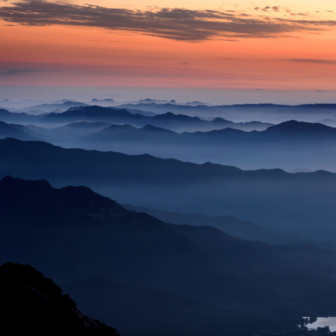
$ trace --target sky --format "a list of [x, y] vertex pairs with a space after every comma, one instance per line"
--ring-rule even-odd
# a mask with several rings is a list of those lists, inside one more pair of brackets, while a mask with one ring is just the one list
[[0, 0], [0, 90], [12, 95], [26, 87], [53, 87], [61, 92], [60, 88], [83, 87], [98, 87], [123, 88], [125, 92], [134, 92], [133, 88], [140, 88], [148, 97], [151, 88], [160, 88], [159, 92], [176, 92], [180, 89], [186, 92], [241, 92], [241, 97], [248, 91], [290, 92], [297, 91], [307, 100], [313, 96], [321, 100], [321, 93], [326, 92], [326, 99], [336, 101], [336, 0], [309, 1], [305, 0], [257, 1], [242, 0], [238, 1], [201, 0], [149, 0], [145, 2], [141, 0], [114, 1], [104, 0], [36, 1]]

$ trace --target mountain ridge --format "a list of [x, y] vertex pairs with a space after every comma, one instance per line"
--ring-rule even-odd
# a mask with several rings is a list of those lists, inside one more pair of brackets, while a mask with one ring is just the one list
[[83, 315], [77, 308], [76, 303], [67, 295], [63, 295], [61, 288], [54, 284], [52, 280], [45, 277], [31, 266], [8, 262], [0, 266], [0, 284], [1, 300], [0, 304], [2, 312], [2, 328], [6, 330], [6, 335], [44, 335], [46, 334], [54, 336], [62, 334], [100, 335], [111, 336], [118, 336], [116, 330], [88, 317]]
[[[120, 205], [109, 199], [96, 194], [86, 187], [67, 187], [60, 189], [51, 188], [47, 181], [27, 181], [20, 179], [7, 177], [0, 183], [0, 191], [3, 219], [0, 225], [0, 260], [10, 256], [11, 260], [22, 263], [31, 262], [58, 281], [65, 282], [88, 279], [98, 275], [128, 285], [147, 287], [194, 300], [223, 309], [240, 310], [270, 319], [276, 311], [279, 318], [289, 318], [291, 314], [299, 315], [312, 309], [317, 309], [320, 313], [334, 310], [332, 297], [327, 295], [335, 291], [334, 278], [336, 271], [333, 261], [336, 257], [335, 252], [304, 246], [291, 247], [273, 246], [258, 242], [245, 241], [226, 234], [214, 228], [206, 226], [173, 225], [165, 223], [149, 215], [125, 210]], [[278, 287], [284, 288], [285, 294], [273, 290]], [[35, 210], [39, 208], [44, 210], [44, 214]], [[35, 188], [34, 197], [30, 196]], [[297, 278], [306, 280], [298, 282]], [[13, 194], [8, 196], [9, 189]], [[315, 288], [318, 282], [321, 287]], [[287, 304], [289, 299], [292, 305]]]

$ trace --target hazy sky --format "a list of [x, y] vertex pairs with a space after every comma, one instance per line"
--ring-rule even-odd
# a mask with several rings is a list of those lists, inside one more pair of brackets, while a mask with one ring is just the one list
[[216, 0], [203, 1], [179, 0], [161, 1], [153, 0], [101, 1], [83, 0], [57, 1], [0, 1], [0, 86], [101, 86], [124, 87], [191, 88], [206, 90], [220, 89], [310, 90], [336, 91], [336, 0], [309, 1], [305, 0], [257, 1], [244, 0], [223, 2]]

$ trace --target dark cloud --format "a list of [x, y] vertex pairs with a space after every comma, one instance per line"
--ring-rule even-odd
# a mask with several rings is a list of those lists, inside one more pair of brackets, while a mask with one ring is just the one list
[[288, 59], [287, 61], [295, 62], [300, 63], [307, 63], [324, 64], [328, 64], [328, 65], [332, 64], [336, 65], [336, 60], [317, 59]]
[[[234, 38], [257, 38], [278, 37], [301, 31], [316, 31], [325, 29], [330, 26], [336, 25], [336, 21], [311, 21], [244, 17], [238, 14], [208, 10], [192, 10], [175, 8], [171, 9], [167, 8], [145, 11], [103, 7], [91, 5], [82, 6], [66, 3], [55, 3], [38, 0], [27, 0], [0, 7], [0, 17], [7, 22], [33, 26], [43, 26], [56, 25], [86, 27], [95, 27], [113, 30], [120, 30], [131, 31], [154, 36], [178, 40], [197, 41], [223, 37]], [[263, 10], [267, 10], [272, 7], [267, 6]]]

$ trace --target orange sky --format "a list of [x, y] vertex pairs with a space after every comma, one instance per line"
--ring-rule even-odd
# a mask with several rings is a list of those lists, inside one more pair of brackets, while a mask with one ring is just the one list
[[[118, 22], [117, 27], [109, 27], [117, 19], [113, 16], [93, 18], [96, 14], [95, 9], [87, 13], [85, 1], [60, 2], [59, 8], [66, 14], [73, 9], [82, 15], [80, 25], [64, 22], [62, 13], [54, 17], [53, 12], [45, 19], [46, 13], [35, 13], [36, 21], [22, 20], [22, 16], [13, 17], [6, 8], [11, 6], [15, 9], [20, 2], [0, 0], [0, 85], [82, 85], [182, 87], [209, 88], [246, 88], [314, 90], [336, 90], [336, 2], [327, 0], [318, 3], [310, 1], [281, 1], [281, 6], [263, 1], [236, 1], [238, 7], [232, 3], [211, 0], [205, 8], [201, 1], [157, 1], [145, 2], [132, 0], [123, 6], [122, 2], [100, 1], [88, 3], [109, 9], [114, 8], [131, 10], [131, 14], [124, 12], [122, 19], [131, 15], [131, 23]], [[153, 23], [147, 18], [138, 24], [136, 11], [159, 12], [162, 8], [181, 9], [173, 18], [163, 17], [162, 22], [167, 24], [163, 30], [157, 31], [157, 26], [161, 24], [161, 18]], [[200, 13], [209, 10], [232, 15], [229, 28], [239, 30], [226, 32], [227, 26], [217, 26], [217, 22], [227, 22], [227, 18], [198, 18], [190, 23], [188, 10]], [[24, 10], [34, 10], [33, 3], [26, 1]], [[185, 37], [185, 31], [193, 38]], [[209, 28], [208, 23], [216, 25]], [[283, 30], [273, 32], [272, 29]], [[68, 21], [74, 20], [69, 16]]]

